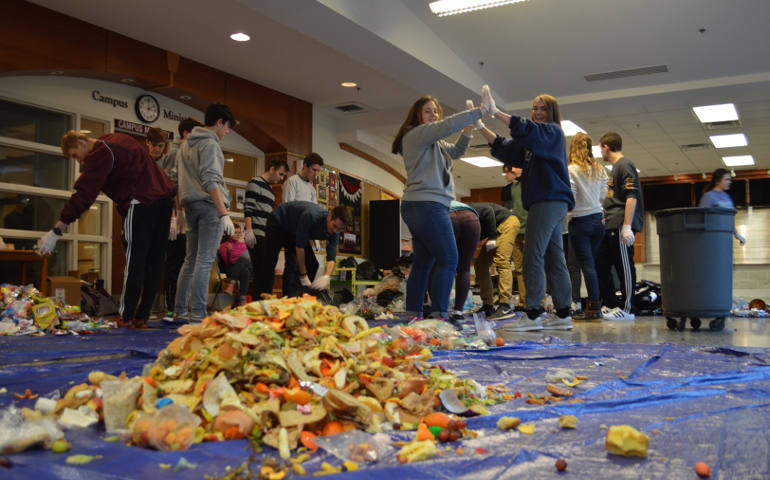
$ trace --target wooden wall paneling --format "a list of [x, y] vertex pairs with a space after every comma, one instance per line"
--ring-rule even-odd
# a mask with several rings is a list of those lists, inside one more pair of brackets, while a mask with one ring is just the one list
[[488, 202], [500, 204], [501, 202], [501, 191], [502, 187], [489, 187], [491, 188], [475, 189], [471, 189], [471, 195], [467, 197], [462, 197], [461, 201], [466, 202], [466, 201], [475, 202]]
[[379, 200], [381, 197], [381, 189], [375, 185], [365, 182], [362, 200], [362, 254], [364, 258], [370, 258], [369, 226], [371, 220], [369, 214], [369, 202], [373, 200]]
[[131, 85], [142, 87], [147, 87], [169, 83], [169, 74], [166, 57], [166, 50], [161, 49], [113, 32], [108, 32], [106, 43], [107, 50], [106, 61], [106, 72], [118, 72], [126, 78], [134, 79]]

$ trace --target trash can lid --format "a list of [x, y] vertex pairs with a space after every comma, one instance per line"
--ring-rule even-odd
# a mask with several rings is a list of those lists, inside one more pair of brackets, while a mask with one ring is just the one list
[[722, 207], [691, 207], [687, 208], [675, 208], [660, 210], [655, 213], [655, 217], [658, 218], [671, 215], [675, 215], [689, 213], [698, 213], [733, 216], [737, 213], [735, 209]]

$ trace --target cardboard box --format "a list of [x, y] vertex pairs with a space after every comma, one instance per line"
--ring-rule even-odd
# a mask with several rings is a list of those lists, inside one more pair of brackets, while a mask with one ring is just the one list
[[61, 276], [55, 276], [51, 277], [48, 277], [48, 293], [50, 297], [62, 301], [66, 304], [79, 307], [81, 304], [81, 283], [79, 279], [73, 277]]

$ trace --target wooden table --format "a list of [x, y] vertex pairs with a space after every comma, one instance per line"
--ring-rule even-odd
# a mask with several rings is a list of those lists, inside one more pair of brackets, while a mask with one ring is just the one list
[[42, 262], [41, 273], [41, 277], [37, 287], [43, 296], [47, 296], [47, 276], [48, 256], [40, 256], [33, 250], [14, 250], [0, 249], [0, 262], [17, 262], [21, 264], [22, 274], [21, 285], [26, 285], [28, 281], [27, 263]]

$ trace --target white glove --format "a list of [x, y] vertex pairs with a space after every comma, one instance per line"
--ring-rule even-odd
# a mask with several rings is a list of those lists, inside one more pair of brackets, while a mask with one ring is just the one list
[[621, 241], [624, 245], [628, 246], [632, 246], [634, 244], [635, 238], [630, 225], [623, 225], [621, 232]]
[[300, 282], [303, 287], [311, 287], [312, 285], [310, 280], [307, 274], [306, 275], [302, 275], [300, 279]]
[[256, 238], [253, 229], [246, 229], [245, 233], [244, 234], [244, 241], [249, 248], [253, 248], [256, 244]]
[[231, 219], [229, 215], [223, 215], [220, 220], [223, 228], [223, 233], [227, 235], [233, 235], [235, 230]]
[[[474, 122], [474, 127], [478, 130], [484, 129], [484, 125], [480, 118]], [[466, 109], [469, 110], [473, 109], [474, 105], [472, 100], [466, 100]]]
[[736, 232], [734, 234], [735, 238], [739, 241], [740, 245], [743, 246], [745, 245], [746, 241], [745, 237]]
[[177, 218], [173, 216], [170, 219], [169, 235], [168, 238], [171, 241], [175, 241], [177, 238], [179, 231], [178, 233], [178, 229]]
[[329, 275], [323, 275], [313, 280], [311, 287], [316, 290], [324, 290], [328, 288], [330, 281]]
[[38, 249], [37, 252], [40, 256], [46, 255], [51, 253], [54, 248], [56, 243], [60, 237], [53, 232], [53, 230], [48, 230], [39, 240], [37, 244]]
[[495, 249], [496, 247], [496, 240], [488, 240], [485, 245], [486, 251], [490, 251]]
[[177, 213], [176, 219], [177, 223], [177, 233], [180, 234], [184, 234], [186, 231], [186, 219], [184, 211], [184, 209], [180, 209]]
[[483, 85], [481, 95], [482, 99], [481, 102], [481, 108], [483, 113], [493, 116], [499, 111], [496, 106], [494, 100], [491, 95], [490, 90], [488, 85]]
[[7, 246], [3, 240], [4, 239], [0, 238], [0, 249], [4, 249], [8, 247]]

